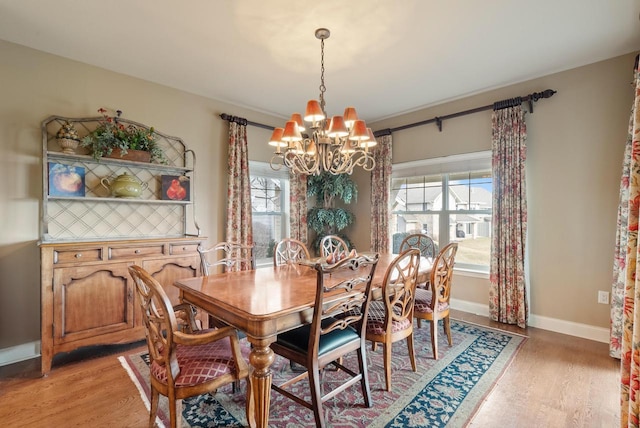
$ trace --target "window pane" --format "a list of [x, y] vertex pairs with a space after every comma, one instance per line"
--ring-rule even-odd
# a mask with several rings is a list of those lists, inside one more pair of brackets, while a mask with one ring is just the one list
[[287, 180], [283, 178], [275, 178], [256, 175], [250, 176], [251, 188], [253, 240], [255, 246], [256, 263], [258, 267], [272, 264], [273, 250], [276, 243], [286, 236], [288, 228], [286, 223], [288, 207], [288, 189]]
[[256, 260], [261, 260], [265, 262], [273, 257], [273, 249], [276, 242], [283, 238], [282, 223], [282, 219], [281, 215], [262, 215], [254, 212], [252, 219], [253, 231], [253, 237], [255, 245]]
[[392, 215], [391, 230], [392, 228], [392, 253], [398, 254], [400, 245], [403, 239], [408, 235], [414, 233], [424, 233], [433, 238], [438, 248], [439, 234], [439, 223], [441, 216], [437, 214], [402, 214], [398, 213]]
[[281, 181], [282, 180], [262, 177], [251, 177], [251, 189], [252, 211], [257, 212], [277, 212], [281, 211], [281, 203], [282, 199], [281, 194]]
[[492, 180], [491, 171], [486, 171], [482, 172], [464, 173], [451, 174], [449, 178], [449, 186], [452, 198], [449, 208], [451, 210], [490, 210], [492, 202]]
[[392, 179], [392, 251], [397, 254], [402, 239], [410, 233], [424, 233], [432, 237], [440, 249], [450, 242], [457, 242], [459, 246], [456, 261], [456, 267], [484, 271], [488, 271], [490, 262], [492, 190], [492, 176], [490, 170], [475, 172], [462, 172], [438, 175], [407, 177]]
[[[467, 268], [479, 267], [482, 266], [487, 271], [490, 263], [490, 255], [491, 241], [490, 234], [491, 228], [490, 217], [489, 215], [487, 221], [476, 223], [456, 223], [456, 227], [450, 237], [450, 242], [458, 242], [458, 249], [455, 262], [458, 267]], [[451, 216], [456, 218], [456, 215]], [[458, 214], [457, 217], [462, 217]]]

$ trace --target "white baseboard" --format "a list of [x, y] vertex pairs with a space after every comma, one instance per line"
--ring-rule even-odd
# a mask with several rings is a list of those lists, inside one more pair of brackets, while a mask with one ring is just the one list
[[[547, 317], [530, 314], [529, 319], [529, 326], [555, 332], [583, 338], [605, 343], [609, 343], [609, 329]], [[489, 317], [489, 309], [488, 305], [451, 298], [451, 308], [481, 316]]]
[[7, 365], [30, 359], [39, 357], [41, 354], [40, 340], [23, 344], [22, 344], [7, 348], [0, 349], [0, 366]]

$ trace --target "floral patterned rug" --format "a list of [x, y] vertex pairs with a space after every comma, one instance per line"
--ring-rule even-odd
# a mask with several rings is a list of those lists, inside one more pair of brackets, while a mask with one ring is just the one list
[[[428, 324], [414, 330], [418, 372], [412, 372], [404, 340], [394, 344], [392, 352], [392, 392], [385, 391], [382, 347], [378, 346], [376, 353], [367, 347], [369, 375], [373, 404], [372, 408], [365, 408], [359, 386], [352, 387], [323, 405], [329, 426], [336, 428], [359, 427], [444, 427], [451, 428], [465, 426], [508, 366], [520, 347], [527, 340], [524, 336], [454, 320], [452, 320], [453, 347], [449, 347], [445, 335], [439, 334], [440, 359], [433, 360]], [[233, 393], [230, 386], [220, 390], [215, 394], [203, 394], [183, 401], [183, 427], [247, 427], [245, 412], [246, 385], [243, 381], [241, 390]], [[313, 412], [273, 391], [269, 416], [271, 427], [315, 427]], [[119, 357], [121, 363], [138, 388], [145, 403], [149, 409], [148, 354], [143, 353]], [[272, 368], [274, 382], [278, 384], [292, 376], [288, 361], [277, 356]], [[157, 427], [168, 426], [167, 398], [161, 397]], [[328, 371], [324, 374], [323, 384], [329, 387], [342, 372]], [[294, 385], [300, 396], [309, 397], [306, 380]], [[344, 363], [355, 366], [356, 357], [346, 357]], [[243, 341], [247, 351], [249, 345]]]

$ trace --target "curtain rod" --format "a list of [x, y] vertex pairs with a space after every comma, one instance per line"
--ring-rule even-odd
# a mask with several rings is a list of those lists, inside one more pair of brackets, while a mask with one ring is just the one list
[[495, 102], [492, 104], [442, 116], [438, 116], [431, 119], [426, 120], [393, 128], [389, 128], [373, 132], [375, 136], [378, 137], [391, 134], [393, 132], [424, 125], [431, 123], [436, 123], [440, 132], [442, 131], [442, 122], [445, 120], [492, 109], [497, 110], [503, 109], [519, 105], [524, 102], [529, 102], [529, 112], [533, 114], [533, 103], [543, 98], [549, 98], [554, 95], [557, 91], [549, 89], [541, 92], [537, 92], [524, 96], [512, 98]]
[[229, 115], [225, 113], [219, 115], [224, 120], [237, 123], [241, 125], [250, 125], [261, 128], [270, 130], [274, 130], [274, 127], [267, 125], [251, 121], [241, 117]]
[[[498, 101], [492, 104], [443, 116], [434, 117], [434, 118], [393, 128], [389, 128], [373, 132], [375, 136], [378, 137], [391, 134], [393, 132], [424, 125], [431, 123], [436, 123], [440, 132], [442, 131], [442, 123], [444, 120], [458, 117], [492, 109], [497, 110], [503, 109], [515, 106], [525, 102], [529, 102], [529, 112], [533, 114], [533, 103], [544, 98], [549, 98], [554, 95], [557, 91], [549, 89], [541, 92], [537, 92], [524, 96]], [[223, 113], [219, 116], [224, 120], [245, 125], [250, 125], [274, 131], [275, 127], [251, 121], [244, 118]]]

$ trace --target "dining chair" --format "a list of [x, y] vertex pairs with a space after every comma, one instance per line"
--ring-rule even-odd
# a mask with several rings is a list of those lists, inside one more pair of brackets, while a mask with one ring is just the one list
[[406, 250], [410, 248], [418, 248], [422, 257], [434, 259], [437, 254], [437, 247], [432, 237], [425, 234], [419, 233], [415, 233], [407, 236], [403, 239], [400, 245], [399, 252], [401, 253]]
[[[421, 256], [433, 261], [433, 260], [437, 254], [437, 246], [431, 237], [422, 233], [415, 233], [407, 236], [401, 242], [399, 250], [400, 253], [410, 248], [419, 248]], [[428, 288], [429, 280], [428, 281], [418, 284], [418, 288]]]
[[310, 257], [309, 251], [304, 243], [298, 240], [291, 238], [284, 238], [277, 243], [275, 247], [273, 256], [274, 266], [278, 266], [295, 263], [299, 260], [305, 259], [309, 259]]
[[342, 253], [346, 255], [349, 253], [349, 247], [343, 239], [336, 235], [328, 235], [323, 237], [320, 243], [320, 257], [326, 257], [331, 254], [338, 255]]
[[180, 331], [177, 320], [170, 302], [161, 285], [146, 271], [141, 266], [133, 265], [127, 269], [135, 284], [144, 322], [150, 361], [151, 401], [149, 427], [154, 426], [158, 408], [160, 394], [169, 398], [170, 427], [179, 427], [182, 416], [182, 399], [215, 391], [221, 387], [248, 377], [249, 371], [248, 365], [241, 355], [241, 350], [235, 329], [228, 327], [216, 329], [201, 330], [196, 334], [190, 334]]
[[451, 290], [453, 269], [458, 248], [458, 243], [448, 243], [439, 253], [436, 257], [433, 264], [430, 276], [429, 287], [426, 289], [417, 288], [414, 307], [414, 316], [418, 321], [418, 328], [421, 328], [420, 322], [422, 319], [430, 321], [431, 339], [434, 359], [438, 360], [438, 348], [437, 329], [439, 320], [443, 320], [444, 333], [447, 335], [449, 346], [452, 346], [452, 340], [450, 324], [450, 296]]
[[[275, 353], [304, 366], [306, 371], [279, 385], [272, 384], [272, 389], [314, 412], [316, 427], [325, 427], [325, 421], [322, 409], [323, 403], [355, 384], [360, 383], [365, 406], [371, 408], [372, 402], [367, 370], [365, 336], [365, 324], [371, 293], [371, 285], [378, 259], [378, 253], [373, 256], [362, 255], [345, 259], [334, 264], [316, 263], [314, 267], [317, 276], [314, 309], [310, 324], [279, 334], [276, 341], [271, 344], [271, 348]], [[321, 388], [321, 372], [327, 366], [332, 366], [348, 375], [344, 382], [325, 394]], [[289, 386], [307, 378], [311, 389], [311, 400], [307, 401], [303, 397], [288, 390]], [[352, 352], [357, 352], [358, 368], [357, 372], [344, 366], [339, 359]], [[356, 314], [351, 314], [351, 310], [356, 310]]]
[[412, 370], [417, 371], [414, 351], [413, 330], [413, 321], [414, 303], [419, 270], [420, 252], [417, 248], [410, 248], [396, 257], [386, 270], [382, 285], [382, 300], [373, 300], [370, 305], [366, 323], [366, 340], [383, 344], [384, 366], [387, 391], [391, 391], [391, 362], [392, 344], [405, 338]]
[[224, 272], [247, 270], [255, 269], [256, 265], [255, 252], [255, 244], [247, 245], [235, 242], [226, 242], [222, 241], [208, 248], [198, 246], [198, 251], [200, 255], [202, 272], [205, 276], [216, 272], [213, 270], [220, 266]]

